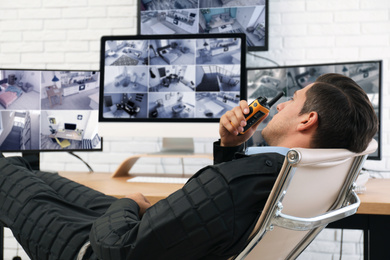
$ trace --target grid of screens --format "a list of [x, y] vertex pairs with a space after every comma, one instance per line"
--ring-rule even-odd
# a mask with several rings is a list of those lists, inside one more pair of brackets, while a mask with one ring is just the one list
[[99, 81], [100, 73], [96, 71], [79, 71], [0, 69], [0, 152], [57, 151], [64, 150], [81, 151], [102, 150], [101, 139], [98, 134], [98, 119]]
[[268, 50], [268, 0], [166, 0], [139, 0], [138, 25], [138, 32], [143, 35], [164, 34], [189, 34], [230, 33], [245, 33], [247, 37], [246, 43], [250, 51]]
[[[318, 76], [327, 73], [339, 73], [351, 77], [367, 94], [372, 103], [379, 120], [381, 117], [381, 84], [382, 61], [363, 61], [361, 62], [335, 63], [327, 64], [290, 66], [267, 68], [249, 68], [247, 72], [248, 90], [247, 88], [248, 102], [251, 102], [260, 96], [272, 98], [280, 91], [284, 91], [286, 96], [281, 99], [271, 108], [269, 116], [265, 119], [264, 123], [267, 124], [277, 112], [276, 107], [278, 103], [284, 102], [293, 96], [294, 92], [314, 82]], [[377, 151], [368, 157], [374, 159], [380, 160], [381, 156], [380, 137], [380, 129], [375, 138], [378, 142], [379, 146]], [[259, 146], [266, 145], [262, 139], [260, 131], [257, 131], [253, 138], [253, 146]], [[260, 125], [259, 130], [262, 130]]]
[[110, 36], [102, 37], [101, 54], [101, 96], [99, 121], [130, 122], [138, 121], [155, 122], [217, 122], [220, 116], [237, 105], [241, 99], [245, 97], [246, 90], [245, 69], [245, 48], [242, 44], [246, 38], [244, 34], [212, 34], [208, 35], [178, 35], [122, 36]]

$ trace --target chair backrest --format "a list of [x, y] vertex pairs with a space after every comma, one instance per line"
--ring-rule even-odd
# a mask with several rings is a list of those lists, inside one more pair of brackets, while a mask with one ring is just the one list
[[55, 139], [57, 142], [61, 147], [61, 148], [65, 148], [69, 146], [70, 146], [70, 144], [69, 140], [65, 139], [62, 141], [60, 141], [56, 136]]
[[[235, 259], [268, 259], [272, 260], [281, 259], [295, 259], [311, 242], [328, 223], [355, 213], [361, 202], [353, 191], [353, 185], [368, 154], [375, 152], [378, 143], [373, 139], [364, 153], [355, 154], [345, 149], [310, 149], [296, 148], [290, 149], [286, 156], [284, 163], [261, 215], [246, 247]], [[353, 195], [355, 199], [355, 206], [346, 213], [348, 201]], [[325, 215], [328, 218], [322, 219]]]

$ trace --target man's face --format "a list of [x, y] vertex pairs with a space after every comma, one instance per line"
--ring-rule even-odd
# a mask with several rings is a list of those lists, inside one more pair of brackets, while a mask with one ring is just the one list
[[290, 137], [293, 132], [298, 126], [302, 119], [299, 114], [306, 100], [306, 91], [314, 84], [311, 84], [306, 87], [302, 89], [295, 92], [293, 98], [285, 102], [277, 105], [278, 114], [274, 115], [272, 119], [268, 124], [262, 131], [262, 135], [264, 139], [269, 145], [274, 146], [281, 146], [286, 139]]

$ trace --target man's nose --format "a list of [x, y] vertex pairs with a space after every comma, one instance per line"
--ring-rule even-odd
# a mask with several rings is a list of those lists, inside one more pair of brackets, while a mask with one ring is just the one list
[[277, 107], [276, 106], [278, 112], [281, 112], [279, 111], [283, 110], [284, 106], [285, 108], [285, 103], [287, 102], [285, 102], [278, 104]]

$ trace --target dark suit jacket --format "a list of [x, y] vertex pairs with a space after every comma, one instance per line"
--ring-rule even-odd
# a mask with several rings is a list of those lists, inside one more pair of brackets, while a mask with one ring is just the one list
[[234, 150], [239, 151], [241, 147], [226, 149], [219, 147], [216, 142], [214, 152], [216, 165], [205, 167], [195, 174], [182, 188], [165, 199], [160, 201], [148, 209], [141, 220], [138, 216], [139, 206], [131, 199], [120, 199], [113, 203], [104, 215], [94, 222], [90, 235], [90, 240], [94, 253], [101, 259], [206, 259], [214, 260], [226, 259], [242, 250], [267, 199], [283, 163], [284, 157], [276, 153], [272, 153], [249, 156], [240, 155], [233, 159]]

